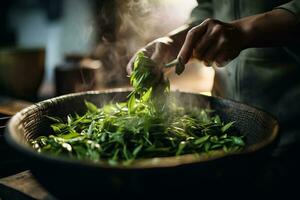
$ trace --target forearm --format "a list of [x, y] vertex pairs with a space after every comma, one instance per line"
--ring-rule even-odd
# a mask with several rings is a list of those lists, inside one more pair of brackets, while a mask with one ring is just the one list
[[286, 46], [285, 45], [300, 45], [300, 26], [299, 22], [295, 16], [287, 10], [281, 9], [276, 9], [265, 13], [252, 16], [248, 17], [232, 22], [233, 25], [240, 28], [241, 32], [243, 32], [243, 40], [242, 38], [244, 48], [259, 47]]

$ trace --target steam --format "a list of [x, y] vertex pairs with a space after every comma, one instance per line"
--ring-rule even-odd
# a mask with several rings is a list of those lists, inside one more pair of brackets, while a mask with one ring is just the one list
[[159, 37], [163, 36], [172, 30], [182, 25], [187, 20], [191, 10], [196, 4], [194, 0], [171, 0], [97, 0], [98, 3], [96, 13], [97, 20], [96, 25], [97, 29], [95, 34], [98, 39], [98, 44], [93, 53], [93, 57], [100, 59], [103, 64], [103, 72], [105, 75], [105, 87], [113, 87], [122, 86], [125, 84], [129, 84], [125, 67], [133, 54], [147, 43]]
[[128, 84], [128, 78], [126, 78], [126, 72], [125, 68], [130, 58], [134, 53], [148, 42], [159, 36], [155, 30], [154, 24], [156, 21], [155, 13], [158, 1], [141, 0], [137, 1], [133, 0], [117, 0], [111, 1], [104, 1], [100, 7], [97, 17], [98, 32], [97, 34], [99, 42], [94, 52], [94, 56], [100, 59], [103, 64], [104, 72], [106, 75], [106, 86], [115, 86]]

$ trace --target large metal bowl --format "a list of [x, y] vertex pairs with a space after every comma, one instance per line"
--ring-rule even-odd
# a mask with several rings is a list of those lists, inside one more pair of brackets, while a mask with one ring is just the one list
[[[266, 161], [278, 136], [279, 125], [275, 118], [263, 111], [234, 101], [190, 93], [178, 92], [172, 92], [180, 104], [187, 106], [195, 106], [214, 109], [224, 121], [236, 121], [236, 126], [239, 131], [246, 136], [247, 144], [245, 149], [241, 152], [233, 154], [225, 154], [221, 150], [210, 154], [203, 154], [198, 157], [191, 155], [185, 155], [177, 157], [171, 157], [147, 159], [139, 161], [128, 167], [117, 166], [113, 167], [104, 162], [100, 163], [87, 162], [37, 153], [28, 144], [28, 140], [41, 135], [46, 135], [50, 133], [50, 121], [44, 116], [57, 116], [64, 117], [70, 113], [82, 113], [86, 111], [84, 100], [90, 101], [100, 107], [107, 102], [114, 102], [125, 101], [129, 91], [115, 90], [114, 91], [77, 93], [50, 99], [31, 106], [18, 113], [10, 120], [6, 133], [6, 139], [10, 146], [28, 159], [33, 174], [40, 183], [55, 196], [63, 199], [70, 198], [82, 198], [86, 199], [97, 196], [124, 197], [140, 196], [155, 197], [155, 195], [177, 195], [179, 191], [183, 194], [189, 194], [193, 191], [201, 190], [201, 195], [210, 194], [215, 188], [219, 191], [227, 187], [240, 187], [250, 180], [260, 167], [263, 161]], [[215, 196], [219, 193], [214, 192]]]

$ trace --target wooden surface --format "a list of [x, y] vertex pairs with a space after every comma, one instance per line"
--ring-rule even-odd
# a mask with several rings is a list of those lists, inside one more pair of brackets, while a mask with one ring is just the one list
[[[1, 118], [0, 137], [0, 164], [1, 164], [0, 168], [1, 170], [0, 175], [3, 176], [3, 174], [9, 174], [18, 172], [21, 169], [23, 169], [21, 159], [17, 157], [14, 152], [10, 150], [6, 143], [5, 143], [2, 135], [5, 127], [5, 124], [9, 118], [9, 116], [14, 115], [15, 113], [28, 106], [32, 104], [26, 101], [14, 99], [14, 98], [0, 96], [0, 114]], [[45, 199], [48, 195], [44, 189], [36, 182], [29, 171], [25, 171], [20, 173], [0, 179], [0, 200], [8, 200], [39, 199]]]
[[0, 179], [0, 199], [2, 198], [3, 200], [8, 199], [14, 200], [15, 199], [21, 200], [26, 199], [31, 199], [42, 200], [49, 199], [47, 200], [53, 199], [55, 198], [50, 197], [47, 191], [35, 180], [30, 172], [31, 171], [25, 171], [11, 176]]
[[4, 101], [3, 98], [1, 102], [0, 100], [0, 112], [1, 114], [10, 115], [14, 115], [15, 113], [28, 106], [32, 104], [31, 103], [26, 101], [20, 100], [5, 99]]

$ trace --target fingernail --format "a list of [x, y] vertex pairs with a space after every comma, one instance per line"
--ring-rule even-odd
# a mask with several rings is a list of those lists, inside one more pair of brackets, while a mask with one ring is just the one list
[[185, 68], [185, 64], [182, 58], [183, 57], [178, 57], [178, 63], [176, 64], [175, 71], [177, 75], [179, 75], [183, 72]]

